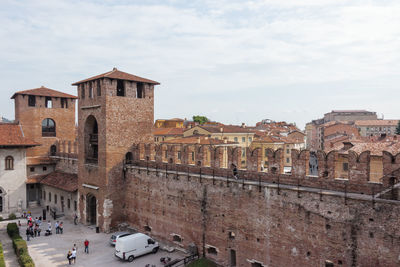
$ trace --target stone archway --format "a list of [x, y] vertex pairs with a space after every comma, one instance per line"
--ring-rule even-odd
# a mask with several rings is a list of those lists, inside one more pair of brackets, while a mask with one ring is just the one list
[[97, 225], [97, 200], [95, 196], [91, 194], [88, 194], [86, 198], [86, 220], [88, 224], [93, 225]]

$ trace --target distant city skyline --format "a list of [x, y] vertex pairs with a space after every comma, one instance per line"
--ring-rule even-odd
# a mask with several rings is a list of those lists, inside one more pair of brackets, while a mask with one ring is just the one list
[[357, 1], [334, 0], [323, 1], [309, 0], [299, 1], [287, 0], [279, 1], [265, 0], [243, 1], [154, 1], [51, 1], [47, 0], [19, 1], [4, 0], [0, 12], [0, 21], [3, 26], [0, 30], [0, 76], [2, 82], [1, 116], [14, 120], [14, 105], [10, 98], [14, 92], [43, 86], [76, 95], [76, 89], [71, 83], [111, 70], [114, 66], [123, 71], [161, 82], [155, 89], [155, 118], [190, 118], [194, 115], [204, 115], [213, 120], [229, 124], [253, 124], [264, 119], [292, 122], [302, 129], [307, 122], [321, 117], [332, 110], [351, 109], [363, 109], [377, 112], [378, 116], [387, 119], [399, 119], [400, 112], [396, 105], [400, 96], [398, 70], [400, 66], [400, 4], [396, 1]]

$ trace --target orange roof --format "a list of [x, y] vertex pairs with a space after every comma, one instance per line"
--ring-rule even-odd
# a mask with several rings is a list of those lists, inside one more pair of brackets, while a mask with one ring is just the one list
[[185, 129], [181, 128], [155, 128], [153, 131], [153, 135], [165, 136], [167, 135], [178, 136], [182, 136]]
[[12, 99], [14, 99], [18, 94], [25, 95], [45, 96], [53, 97], [68, 98], [77, 99], [77, 97], [73, 95], [68, 94], [41, 86], [40, 88], [31, 89], [22, 91], [15, 92], [11, 98]]
[[61, 189], [66, 191], [73, 192], [77, 190], [78, 188], [78, 178], [77, 174], [66, 173], [57, 171], [56, 171], [47, 175], [42, 179], [41, 179], [40, 183], [46, 185]]
[[188, 136], [190, 137], [175, 138], [177, 139], [168, 140], [161, 143], [170, 144], [190, 144], [209, 145], [232, 145], [237, 144], [239, 143], [225, 140], [216, 139], [205, 136]]
[[10, 147], [17, 146], [21, 146], [28, 147], [40, 145], [40, 144], [33, 141], [25, 137], [23, 132], [22, 129], [21, 125], [8, 123], [0, 123], [0, 146]]
[[[211, 133], [254, 133], [255, 131], [255, 130], [244, 127], [233, 125], [220, 125], [216, 126], [197, 126], [195, 127], [199, 127]], [[222, 128], [222, 132], [221, 130]]]
[[352, 145], [352, 147], [346, 150], [344, 143], [337, 143], [331, 147], [326, 149], [326, 153], [333, 150], [338, 150], [342, 154], [346, 154], [350, 151], [353, 151], [359, 154], [365, 151], [370, 151], [372, 156], [382, 156], [382, 152], [385, 151], [389, 152], [393, 154], [396, 154], [400, 152], [400, 142], [396, 140], [392, 141], [370, 141], [352, 140], [346, 141]]
[[72, 85], [78, 85], [82, 83], [102, 78], [106, 78], [124, 80], [147, 83], [158, 85], [159, 83], [155, 81], [144, 78], [120, 71], [117, 68], [113, 68], [113, 70], [96, 76], [73, 83]]
[[48, 174], [44, 174], [42, 175], [37, 175], [29, 176], [27, 179], [26, 184], [31, 184], [40, 183], [42, 179], [46, 177], [47, 175]]

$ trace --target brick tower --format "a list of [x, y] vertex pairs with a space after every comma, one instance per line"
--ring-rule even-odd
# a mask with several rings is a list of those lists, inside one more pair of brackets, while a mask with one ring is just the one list
[[104, 231], [109, 231], [110, 227], [124, 220], [124, 215], [122, 211], [124, 203], [123, 161], [128, 151], [134, 143], [143, 142], [153, 142], [152, 131], [154, 119], [154, 86], [160, 84], [154, 81], [123, 72], [115, 68], [111, 71], [74, 83], [78, 88], [78, 125], [79, 161], [78, 173], [79, 209], [81, 222], [98, 226]]
[[75, 141], [75, 101], [77, 97], [75, 96], [47, 88], [43, 86], [39, 88], [15, 92], [11, 99], [15, 100], [15, 121], [21, 123], [25, 137], [26, 137], [42, 145], [27, 149], [28, 165], [32, 162], [39, 161], [34, 159], [47, 157], [51, 146], [58, 140]]

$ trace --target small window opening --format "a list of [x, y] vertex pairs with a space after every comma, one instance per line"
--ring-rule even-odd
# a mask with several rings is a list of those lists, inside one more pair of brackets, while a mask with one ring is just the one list
[[127, 152], [129, 153], [126, 153], [125, 158], [126, 164], [132, 164], [133, 162], [133, 154], [131, 152]]
[[369, 221], [372, 222], [375, 220], [373, 218], [369, 218]]
[[28, 106], [33, 106], [33, 108], [36, 104], [36, 97], [32, 95], [29, 95], [28, 98]]
[[326, 262], [325, 260], [325, 267], [334, 267], [334, 266], [333, 262], [327, 260]]
[[97, 96], [101, 96], [101, 82], [99, 79], [97, 82]]
[[7, 156], [5, 159], [5, 169], [8, 170], [13, 170], [14, 168], [14, 160], [12, 156]]
[[125, 88], [124, 81], [122, 80], [117, 80], [117, 96], [125, 96]]
[[49, 197], [48, 198], [50, 203], [51, 201], [51, 192], [49, 192]]
[[34, 167], [30, 167], [30, 172], [34, 172], [35, 170], [35, 168]]
[[93, 98], [94, 94], [93, 93], [93, 84], [91, 81], [89, 84], [89, 98]]
[[77, 201], [74, 201], [74, 211], [77, 211]]
[[263, 265], [261, 263], [257, 262], [253, 262], [251, 265], [251, 267], [263, 267]]
[[81, 86], [81, 98], [84, 99], [85, 97], [85, 88], [84, 84], [81, 84], [80, 88]]
[[236, 251], [232, 249], [230, 251], [230, 265], [231, 267], [235, 267], [236, 265]]
[[230, 239], [235, 239], [235, 233], [231, 231], [229, 231], [228, 236]]
[[180, 159], [181, 161], [181, 151], [178, 151], [177, 156], [179, 161]]
[[173, 237], [173, 241], [178, 242], [182, 242], [182, 240], [181, 236], [174, 234]]
[[67, 98], [61, 98], [61, 108], [68, 108], [68, 103]]
[[146, 225], [145, 224], [144, 229], [146, 232], [151, 232], [152, 228], [150, 226]]
[[326, 228], [327, 230], [331, 229], [331, 225], [327, 224], [326, 223]]
[[348, 163], [343, 163], [343, 171], [348, 171]]
[[308, 258], [311, 254], [309, 250], [306, 255], [307, 255]]
[[51, 97], [46, 97], [45, 100], [45, 107], [48, 108], [52, 108], [52, 101]]
[[338, 264], [341, 265], [343, 264], [342, 260], [338, 260]]
[[57, 149], [56, 145], [52, 145], [50, 148], [50, 155], [52, 156], [56, 156]]
[[54, 196], [54, 203], [57, 204], [57, 200], [58, 198], [56, 193]]
[[137, 98], [144, 98], [144, 84], [140, 82], [138, 83], [137, 84]]
[[369, 236], [370, 238], [374, 238], [374, 233], [373, 232], [369, 232]]
[[217, 255], [217, 249], [214, 247], [211, 246], [207, 248], [207, 252], [208, 254], [212, 254]]
[[70, 199], [67, 199], [67, 208], [70, 209], [70, 201], [71, 203]]
[[45, 166], [43, 166], [43, 171], [47, 171], [47, 167]]

